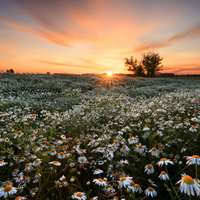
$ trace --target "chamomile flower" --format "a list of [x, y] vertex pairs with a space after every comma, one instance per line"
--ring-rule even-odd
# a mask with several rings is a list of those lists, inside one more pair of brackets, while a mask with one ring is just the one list
[[145, 168], [144, 172], [146, 172], [148, 174], [154, 173], [154, 168], [152, 164], [149, 164], [145, 166]]
[[146, 149], [146, 145], [143, 145], [139, 144], [135, 147], [135, 151], [139, 153], [139, 154], [144, 153], [145, 149]]
[[120, 178], [119, 182], [118, 180], [119, 184], [118, 188], [126, 187], [126, 186], [130, 185], [132, 180], [131, 181], [132, 177], [128, 177], [124, 176], [125, 177]]
[[17, 200], [26, 200], [27, 198], [26, 197], [18, 196], [14, 199]]
[[53, 162], [49, 162], [49, 164], [52, 164], [56, 166], [60, 166], [62, 164], [60, 162], [56, 161], [51, 161]]
[[161, 158], [159, 162], [157, 164], [159, 167], [163, 165], [164, 163], [165, 165], [172, 164], [173, 166], [174, 163], [169, 159], [165, 158]]
[[156, 155], [160, 152], [155, 148], [157, 147], [154, 147], [150, 150], [148, 151], [150, 152], [152, 156], [158, 156]]
[[145, 190], [145, 195], [147, 195], [153, 197], [157, 196], [157, 192], [153, 189], [155, 188], [149, 187]]
[[7, 185], [3, 188], [2, 186], [0, 189], [0, 197], [4, 196], [5, 200], [9, 195], [12, 195], [16, 193], [17, 192], [17, 188], [12, 186], [13, 185]]
[[177, 182], [176, 184], [181, 183], [180, 186], [180, 190], [182, 194], [184, 191], [185, 195], [187, 192], [187, 195], [193, 195], [193, 196], [195, 195], [194, 190], [196, 193], [198, 197], [200, 194], [200, 185], [195, 181], [197, 180], [195, 180], [189, 176], [185, 174], [182, 174], [182, 179]]
[[71, 199], [85, 200], [87, 199], [87, 197], [85, 193], [83, 192], [75, 192], [71, 197], [73, 198]]
[[185, 156], [187, 161], [186, 164], [189, 165], [195, 164], [200, 165], [200, 156], [196, 155], [192, 155], [194, 156]]
[[127, 190], [129, 192], [133, 192], [133, 194], [136, 190], [136, 188], [135, 183], [132, 179], [130, 185], [128, 185]]
[[157, 177], [164, 181], [169, 179], [169, 178], [168, 174], [164, 171], [161, 171], [160, 175]]
[[93, 174], [96, 175], [103, 173], [103, 170], [99, 169], [95, 169], [97, 170], [94, 170]]
[[142, 193], [143, 190], [142, 189], [139, 184], [135, 184], [135, 192]]
[[7, 162], [1, 161], [0, 162], [0, 166], [3, 166], [7, 164]]
[[93, 179], [93, 182], [98, 185], [101, 186], [107, 186], [107, 182], [102, 179], [103, 178], [99, 178], [97, 179]]

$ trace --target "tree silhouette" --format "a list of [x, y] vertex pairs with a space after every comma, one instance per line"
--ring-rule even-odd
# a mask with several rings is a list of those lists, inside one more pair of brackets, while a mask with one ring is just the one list
[[12, 69], [8, 70], [6, 70], [6, 73], [14, 74], [14, 70]]
[[128, 71], [133, 71], [133, 73], [137, 76], [145, 76], [144, 68], [143, 67], [141, 61], [138, 61], [135, 57], [134, 59], [132, 55], [130, 59], [126, 58], [125, 59], [125, 68], [126, 66]]
[[144, 68], [146, 72], [148, 77], [155, 77], [155, 75], [159, 73], [162, 69], [163, 71], [163, 66], [161, 65], [161, 61], [164, 59], [160, 57], [158, 53], [152, 52], [146, 52], [148, 53], [143, 53], [142, 56], [142, 63]]
[[160, 57], [158, 53], [151, 52], [147, 52], [142, 54], [142, 58], [141, 61], [138, 60], [132, 56], [131, 56], [129, 60], [129, 58], [125, 58], [125, 68], [126, 66], [128, 71], [132, 71], [136, 76], [140, 76], [155, 77], [156, 74], [160, 74], [159, 73], [163, 68], [162, 64], [161, 66], [161, 61], [164, 59]]

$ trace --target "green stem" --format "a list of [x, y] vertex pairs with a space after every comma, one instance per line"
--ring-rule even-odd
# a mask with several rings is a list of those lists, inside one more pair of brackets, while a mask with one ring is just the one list
[[[171, 181], [171, 179], [169, 179], [171, 185], [175, 193], [179, 200], [180, 200], [180, 199]], [[168, 175], [169, 176], [168, 170], [165, 164], [165, 168]]]

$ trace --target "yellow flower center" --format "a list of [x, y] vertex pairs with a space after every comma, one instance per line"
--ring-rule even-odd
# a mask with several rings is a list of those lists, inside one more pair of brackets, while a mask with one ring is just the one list
[[131, 182], [130, 186], [131, 184], [131, 186], [135, 186], [135, 183], [132, 179]]
[[8, 185], [4, 188], [4, 192], [10, 192], [8, 191], [12, 190], [12, 185]]
[[159, 161], [166, 161], [167, 159], [168, 158], [163, 158]]
[[138, 148], [142, 148], [142, 145], [138, 145]]
[[136, 187], [139, 188], [140, 188], [140, 185], [139, 184], [135, 184]]
[[3, 163], [3, 161], [0, 161], [0, 163]]
[[103, 182], [104, 180], [100, 178], [99, 177], [98, 181]]
[[82, 193], [80, 192], [79, 191], [76, 195], [79, 197], [82, 197]]
[[161, 171], [161, 174], [166, 174], [166, 172], [165, 171]]
[[152, 149], [152, 151], [156, 151], [157, 150], [154, 146]]
[[124, 182], [122, 181], [126, 180], [126, 177], [122, 177], [120, 180], [120, 182]]
[[22, 196], [18, 196], [14, 199], [17, 200], [18, 200], [22, 198]]
[[189, 185], [190, 185], [194, 184], [194, 180], [189, 176], [188, 177], [187, 175], [183, 177], [182, 180], [183, 182]]
[[196, 158], [200, 158], [198, 155], [194, 155], [191, 157]]
[[149, 192], [150, 191], [153, 191], [153, 188], [152, 187], [148, 187]]
[[149, 163], [147, 166], [148, 169], [151, 169], [152, 167], [151, 163], [150, 165]]
[[59, 162], [57, 161], [53, 161], [54, 164], [57, 164]]

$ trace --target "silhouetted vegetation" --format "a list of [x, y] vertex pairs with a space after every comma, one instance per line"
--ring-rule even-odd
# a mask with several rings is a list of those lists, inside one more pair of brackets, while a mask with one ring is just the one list
[[152, 52], [142, 53], [142, 57], [141, 61], [140, 61], [132, 56], [131, 56], [130, 60], [129, 58], [125, 58], [125, 68], [126, 66], [128, 71], [132, 71], [136, 76], [140, 76], [145, 77], [145, 76], [150, 77], [155, 77], [156, 75], [160, 73], [160, 72], [163, 68], [162, 64], [161, 66], [161, 61], [163, 60], [158, 53]]
[[8, 70], [6, 70], [6, 73], [13, 74], [14, 74], [14, 70], [12, 69]]

